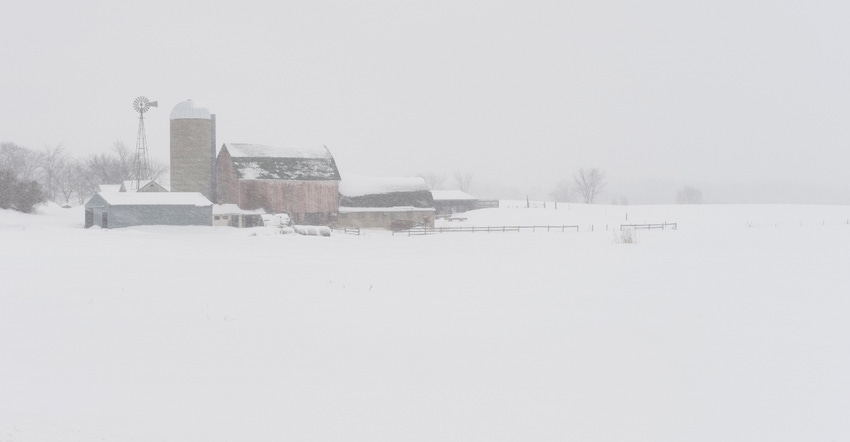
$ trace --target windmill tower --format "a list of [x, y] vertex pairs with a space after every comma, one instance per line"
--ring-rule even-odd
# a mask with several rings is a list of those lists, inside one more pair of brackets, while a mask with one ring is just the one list
[[139, 113], [139, 124], [136, 147], [136, 153], [134, 161], [133, 191], [138, 191], [143, 181], [151, 180], [150, 160], [146, 140], [144, 121], [143, 117], [150, 107], [159, 107], [156, 101], [151, 102], [144, 96], [139, 96], [134, 100], [133, 105], [134, 109]]

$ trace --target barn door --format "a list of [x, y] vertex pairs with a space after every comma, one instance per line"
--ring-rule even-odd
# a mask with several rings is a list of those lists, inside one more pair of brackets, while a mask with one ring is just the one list
[[101, 227], [104, 228], [108, 228], [108, 214], [107, 212], [103, 212], [102, 215], [102, 222]]
[[94, 221], [94, 217], [93, 208], [86, 208], [85, 211], [85, 228], [88, 228], [93, 226]]

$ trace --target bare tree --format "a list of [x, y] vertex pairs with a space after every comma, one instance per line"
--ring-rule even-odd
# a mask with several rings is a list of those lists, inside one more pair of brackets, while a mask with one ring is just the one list
[[587, 169], [581, 168], [575, 173], [574, 178], [575, 191], [580, 195], [585, 204], [593, 204], [596, 198], [603, 190], [607, 183], [605, 173], [597, 168]]
[[10, 143], [0, 143], [0, 208], [6, 209], [11, 208], [22, 212], [29, 213], [33, 211], [34, 206], [45, 201], [45, 196], [42, 186], [37, 180], [37, 172], [42, 158], [39, 154], [23, 147]]
[[442, 173], [422, 173], [418, 176], [424, 179], [429, 190], [441, 190], [445, 184], [446, 178], [446, 174]]
[[117, 182], [120, 182], [134, 178], [135, 162], [135, 155], [122, 141], [115, 141], [113, 144], [113, 151], [117, 159], [117, 164], [119, 167], [120, 175], [125, 177]]
[[149, 168], [150, 166], [150, 180], [158, 180], [162, 177], [168, 174], [170, 169], [168, 163], [155, 159], [150, 159]]
[[453, 177], [456, 185], [458, 189], [464, 192], [469, 192], [473, 178], [472, 174], [468, 172], [462, 172], [458, 170], [453, 173]]
[[29, 181], [36, 180], [39, 167], [41, 161], [41, 157], [38, 153], [12, 143], [5, 142], [0, 144], [0, 169], [10, 170], [18, 180], [25, 181]]
[[702, 204], [703, 200], [701, 190], [695, 187], [691, 186], [685, 186], [677, 192], [676, 201], [677, 204]]
[[79, 203], [80, 204], [84, 204], [89, 197], [97, 193], [98, 189], [97, 184], [93, 185], [88, 175], [89, 172], [87, 162], [79, 160], [74, 163], [70, 169], [74, 177], [68, 181], [69, 185], [72, 189], [71, 194], [75, 195]]
[[556, 185], [550, 193], [550, 195], [555, 201], [562, 202], [570, 202], [572, 193], [572, 188], [568, 180], [560, 180]]
[[69, 165], [69, 159], [62, 146], [58, 145], [55, 147], [45, 146], [40, 153], [41, 158], [39, 171], [40, 178], [46, 197], [49, 201], [53, 201], [58, 197], [61, 192], [58, 181], [60, 176], [64, 174]]

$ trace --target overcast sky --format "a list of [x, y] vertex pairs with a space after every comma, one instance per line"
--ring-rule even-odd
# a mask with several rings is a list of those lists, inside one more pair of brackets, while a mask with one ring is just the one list
[[850, 1], [677, 1], [410, 1], [192, 2], [171, 0], [123, 3], [107, 1], [13, 2], [4, 6], [0, 40], [0, 140], [36, 149], [59, 144], [78, 156], [108, 150], [117, 139], [135, 148], [138, 121], [131, 102], [141, 94], [161, 104], [145, 115], [151, 156], [168, 159], [169, 111], [179, 102], [190, 97], [217, 114], [218, 142], [245, 142], [292, 146], [323, 144], [329, 146], [343, 175], [399, 176], [460, 170], [472, 173], [478, 192], [546, 195], [559, 179], [569, 178], [578, 167], [600, 167], [609, 177], [608, 199], [627, 197], [632, 202], [672, 202], [678, 187], [689, 183], [702, 188], [708, 202], [850, 202]]

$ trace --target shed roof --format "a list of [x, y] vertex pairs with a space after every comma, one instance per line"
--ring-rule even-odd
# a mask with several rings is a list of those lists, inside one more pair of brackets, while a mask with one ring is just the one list
[[252, 210], [242, 209], [236, 204], [214, 204], [213, 207], [213, 214], [216, 215], [232, 214], [255, 215], [262, 215], [267, 213], [262, 209], [258, 209]]
[[225, 143], [221, 151], [226, 151], [232, 159], [236, 172], [239, 179], [263, 180], [339, 180], [340, 176], [334, 160], [327, 147], [299, 149], [276, 147], [255, 144]]
[[110, 205], [181, 205], [204, 206], [212, 206], [211, 202], [199, 192], [133, 192], [105, 193], [103, 192], [98, 194], [104, 201]]
[[435, 208], [427, 208], [408, 206], [378, 207], [346, 207], [342, 206], [338, 208], [340, 213], [350, 213], [373, 212], [435, 212]]
[[477, 198], [467, 193], [460, 190], [437, 190], [431, 191], [434, 201], [473, 201], [477, 200]]
[[366, 177], [355, 175], [346, 175], [346, 178], [340, 182], [339, 191], [341, 195], [353, 197], [368, 195], [376, 195], [403, 192], [411, 192], [428, 191], [427, 185], [424, 179], [420, 177], [396, 177], [392, 178], [378, 177]]

